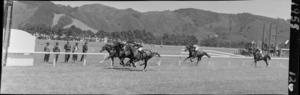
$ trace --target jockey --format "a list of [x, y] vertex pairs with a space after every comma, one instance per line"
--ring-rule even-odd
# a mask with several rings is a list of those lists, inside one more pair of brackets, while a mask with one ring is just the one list
[[198, 45], [196, 45], [196, 44], [192, 46], [196, 49], [193, 50], [195, 51], [194, 54], [197, 54], [197, 50], [198, 52], [199, 50], [200, 49]]
[[138, 46], [138, 50], [141, 54], [142, 53], [144, 52], [142, 47], [143, 47], [140, 43], [136, 43], [136, 46]]
[[198, 51], [199, 50], [199, 46], [197, 45], [193, 45], [193, 46], [195, 49], [195, 51]]
[[262, 50], [259, 48], [256, 49], [256, 54], [258, 54], [261, 58], [262, 56]]
[[122, 49], [125, 50], [127, 42], [126, 41], [122, 41], [123, 46]]

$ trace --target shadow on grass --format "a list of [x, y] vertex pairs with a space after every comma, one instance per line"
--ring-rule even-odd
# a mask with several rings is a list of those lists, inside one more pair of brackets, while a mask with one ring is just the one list
[[[103, 68], [106, 69], [110, 69], [122, 71], [132, 71], [143, 72], [144, 70], [142, 69], [133, 68], [127, 67], [109, 67], [107, 68]], [[152, 71], [154, 70], [148, 69], [145, 70], [146, 71]]]

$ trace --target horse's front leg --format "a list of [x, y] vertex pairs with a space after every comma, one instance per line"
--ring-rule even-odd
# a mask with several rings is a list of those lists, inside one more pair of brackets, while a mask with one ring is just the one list
[[130, 63], [131, 64], [133, 60], [134, 59], [129, 58], [129, 61], [126, 62], [125, 66], [130, 66], [131, 67]]
[[132, 63], [133, 67], [137, 68], [136, 67], [136, 62], [140, 61], [137, 59], [133, 60]]
[[111, 63], [111, 67], [114, 67], [114, 57], [111, 57], [111, 61], [112, 59]]
[[192, 61], [193, 57], [191, 57], [190, 60], [190, 62], [193, 62], [193, 59]]
[[145, 59], [144, 60], [145, 62], [139, 65], [141, 66], [145, 64], [147, 62], [145, 61], [150, 59]]
[[[125, 64], [128, 65], [126, 64], [132, 64], [133, 67], [136, 67], [134, 63], [136, 59], [130, 58], [130, 60]], [[128, 63], [128, 62], [129, 62], [130, 63]]]
[[190, 56], [186, 58], [183, 60], [184, 63], [187, 59], [192, 58]]
[[124, 60], [126, 58], [122, 57], [119, 57], [120, 60], [120, 64], [125, 67]]
[[112, 56], [110, 54], [109, 56], [100, 62], [98, 63], [102, 63], [107, 60], [111, 58]]

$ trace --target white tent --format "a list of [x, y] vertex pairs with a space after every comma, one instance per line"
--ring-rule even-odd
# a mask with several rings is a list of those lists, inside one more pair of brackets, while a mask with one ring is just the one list
[[33, 64], [33, 55], [27, 52], [34, 52], [35, 48], [35, 43], [36, 37], [32, 35], [25, 31], [16, 29], [11, 29], [9, 44], [8, 51], [7, 61], [6, 66], [32, 66]]

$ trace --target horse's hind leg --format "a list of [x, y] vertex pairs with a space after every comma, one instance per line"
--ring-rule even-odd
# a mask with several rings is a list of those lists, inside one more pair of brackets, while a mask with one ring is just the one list
[[145, 60], [144, 67], [144, 72], [147, 66], [147, 61], [149, 60]]
[[268, 68], [269, 64], [267, 60], [263, 60], [266, 62], [266, 68]]
[[201, 57], [198, 57], [196, 65], [196, 67], [201, 60]]
[[131, 62], [132, 66], [136, 68], [136, 67], [135, 63], [139, 60], [132, 60]]

